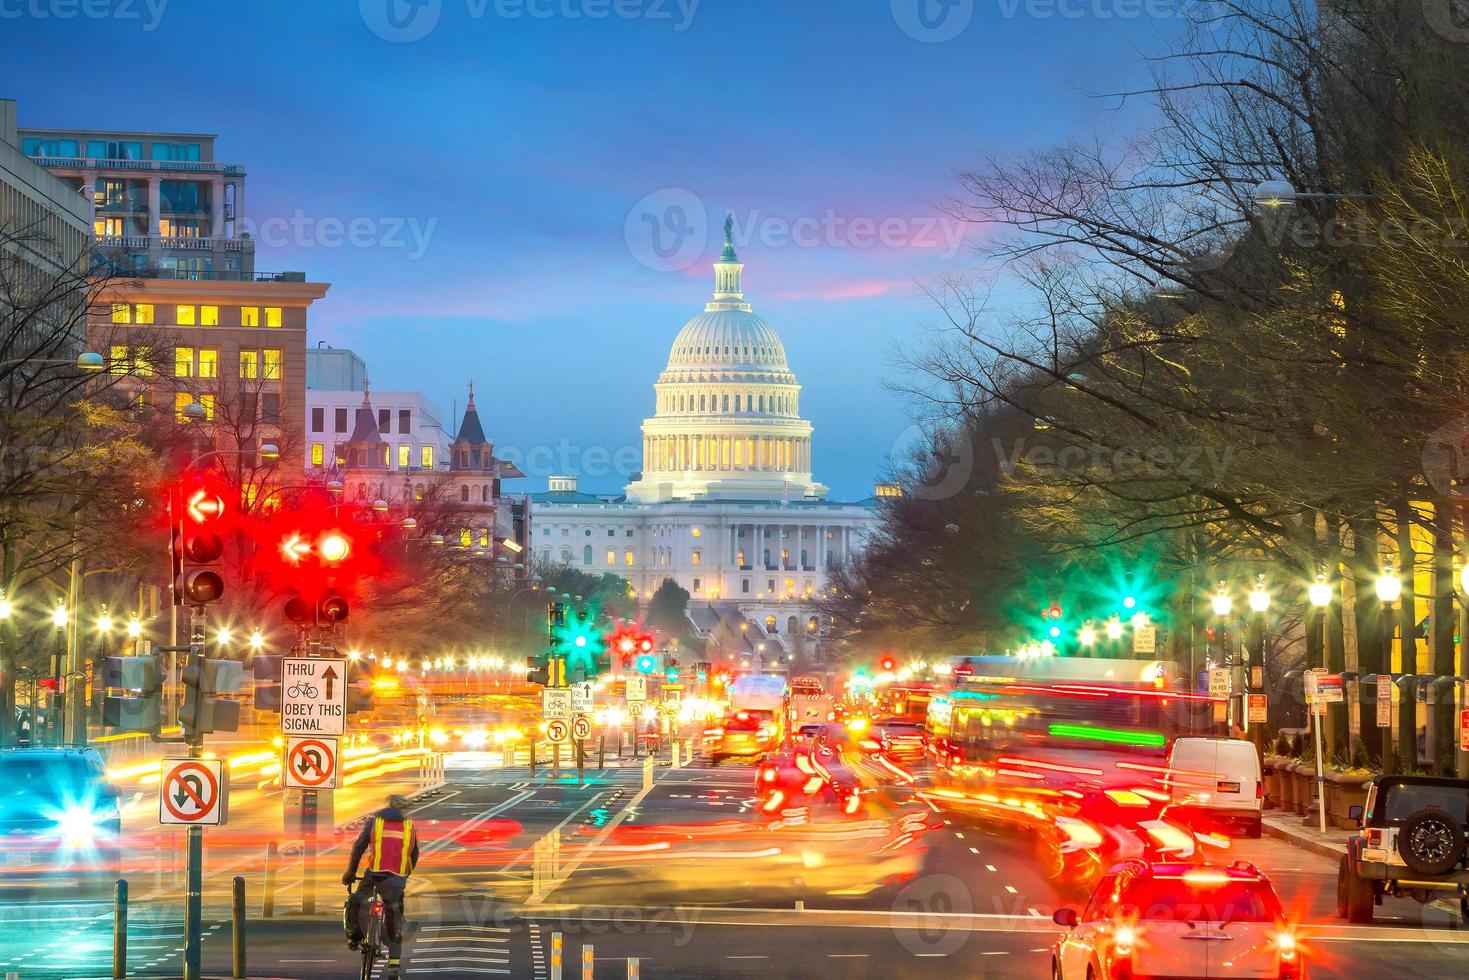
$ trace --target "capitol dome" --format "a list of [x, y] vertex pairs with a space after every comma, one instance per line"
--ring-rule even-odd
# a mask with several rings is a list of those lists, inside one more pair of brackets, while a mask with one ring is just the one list
[[628, 498], [645, 502], [686, 499], [776, 500], [824, 498], [828, 488], [812, 480], [810, 456], [811, 424], [799, 416], [800, 386], [788, 364], [780, 336], [744, 301], [742, 269], [732, 243], [732, 221], [725, 221], [725, 248], [715, 266], [715, 292], [710, 302], [680, 330], [671, 347], [668, 362], [655, 385], [655, 415], [643, 423], [643, 467], [641, 478], [627, 486]]

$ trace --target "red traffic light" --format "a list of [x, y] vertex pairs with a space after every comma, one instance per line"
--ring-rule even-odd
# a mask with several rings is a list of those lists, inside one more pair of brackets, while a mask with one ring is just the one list
[[895, 670], [897, 666], [895, 658], [890, 655], [885, 655], [879, 660], [879, 665], [882, 670], [886, 672], [891, 672]]
[[1047, 618], [1054, 620], [1059, 620], [1062, 616], [1062, 609], [1059, 604], [1053, 603], [1049, 608], [1047, 612]]
[[638, 650], [642, 653], [649, 653], [653, 651], [655, 644], [651, 636], [643, 635], [638, 642]]
[[189, 520], [199, 524], [208, 523], [223, 517], [225, 507], [223, 499], [220, 495], [206, 488], [200, 487], [190, 492], [185, 502], [185, 514]]
[[333, 624], [345, 621], [348, 617], [349, 608], [346, 600], [341, 595], [329, 595], [322, 600], [318, 607], [319, 619], [324, 623]]
[[174, 570], [174, 600], [176, 604], [187, 603], [201, 606], [218, 601], [224, 595], [224, 583], [219, 566], [224, 553], [223, 525], [227, 516], [225, 500], [222, 494], [207, 486], [194, 485], [182, 487], [173, 501], [174, 528], [170, 546]]

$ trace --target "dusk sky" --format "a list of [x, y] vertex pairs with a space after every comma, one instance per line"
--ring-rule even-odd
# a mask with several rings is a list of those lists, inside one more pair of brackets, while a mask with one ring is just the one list
[[[702, 0], [329, 0], [229, 3], [194, 0], [92, 0], [90, 5], [28, 0], [0, 6], [0, 96], [19, 100], [19, 125], [218, 133], [217, 158], [247, 166], [246, 218], [256, 227], [258, 270], [300, 270], [333, 288], [313, 309], [310, 342], [349, 347], [366, 359], [375, 388], [424, 391], [450, 413], [471, 375], [488, 434], [532, 474], [517, 490], [541, 490], [549, 472], [570, 471], [590, 490], [620, 489], [627, 475], [603, 461], [635, 445], [673, 335], [708, 300], [725, 212], [733, 212], [748, 301], [782, 336], [815, 431], [814, 470], [840, 500], [865, 497], [910, 423], [907, 405], [885, 389], [932, 319], [915, 284], [940, 273], [974, 268], [981, 228], [955, 226], [935, 205], [955, 190], [953, 174], [985, 152], [1007, 154], [1116, 131], [1115, 103], [1092, 96], [1139, 74], [1138, 57], [1180, 22], [1142, 15], [1174, 5], [1016, 0]], [[355, 223], [356, 242], [345, 242], [338, 226]]]

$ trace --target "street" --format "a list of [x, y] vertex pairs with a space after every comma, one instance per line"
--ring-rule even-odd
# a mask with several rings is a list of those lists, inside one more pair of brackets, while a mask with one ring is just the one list
[[[1023, 836], [918, 800], [906, 789], [887, 784], [884, 797], [930, 817], [921, 859], [902, 883], [874, 880], [872, 860], [814, 869], [775, 863], [786, 838], [754, 821], [749, 766], [710, 768], [702, 759], [676, 769], [660, 764], [652, 790], [643, 793], [643, 766], [629, 757], [577, 784], [574, 774], [493, 768], [483, 752], [450, 754], [445, 787], [413, 810], [424, 839], [422, 862], [409, 890], [410, 935], [403, 960], [408, 975], [548, 977], [553, 936], [560, 934], [567, 977], [590, 946], [598, 977], [623, 977], [630, 956], [648, 977], [924, 977], [934, 972], [990, 977], [1033, 977], [1045, 974], [1056, 929], [1049, 916], [1061, 904], [1078, 904], [1044, 879]], [[1231, 841], [1228, 858], [1252, 861], [1270, 876], [1300, 931], [1314, 977], [1447, 976], [1469, 961], [1469, 935], [1445, 909], [1389, 900], [1377, 925], [1347, 926], [1334, 918], [1335, 867], [1325, 858], [1269, 838]], [[230, 975], [229, 879], [238, 872], [247, 881], [250, 976], [320, 978], [349, 976], [357, 966], [339, 931], [346, 838], [340, 836], [318, 855], [317, 915], [300, 915], [302, 884], [299, 867], [282, 871], [272, 919], [260, 918], [261, 872], [247, 863], [218, 865], [213, 851], [207, 857], [204, 958], [206, 975]], [[112, 903], [39, 900], [22, 904], [7, 900], [0, 914], [5, 943], [0, 968], [27, 977], [102, 977], [111, 949]], [[177, 976], [182, 917], [177, 889], [135, 890], [129, 917], [129, 975]], [[529, 900], [537, 882], [535, 844], [549, 835], [560, 841], [559, 868], [545, 870], [538, 901]], [[687, 854], [646, 845], [695, 842]]]

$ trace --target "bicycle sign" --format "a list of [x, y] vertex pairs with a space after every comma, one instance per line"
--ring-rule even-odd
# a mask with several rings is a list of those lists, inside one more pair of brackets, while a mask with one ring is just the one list
[[221, 759], [208, 759], [170, 758], [163, 761], [161, 773], [159, 823], [166, 824], [191, 826], [220, 825], [226, 821], [228, 786]]
[[339, 736], [344, 734], [348, 683], [348, 664], [345, 658], [285, 658], [282, 663], [281, 731], [287, 735], [314, 736]]
[[337, 775], [338, 740], [332, 737], [314, 738], [290, 737], [286, 741], [283, 769], [283, 785], [287, 788], [321, 790], [336, 789]]

